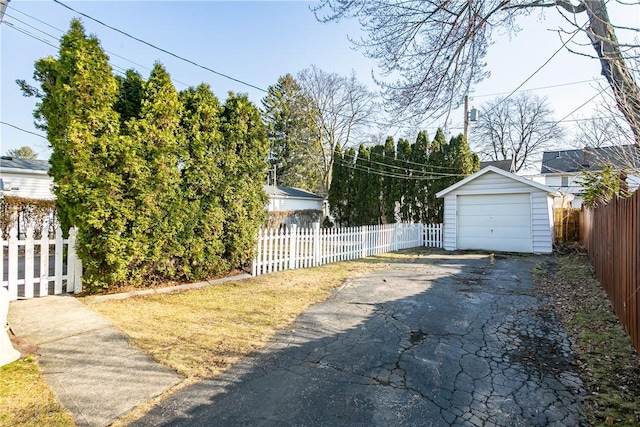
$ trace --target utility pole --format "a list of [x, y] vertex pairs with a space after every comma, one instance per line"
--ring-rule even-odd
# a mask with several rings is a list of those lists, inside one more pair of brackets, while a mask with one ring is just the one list
[[468, 143], [469, 135], [469, 96], [465, 94], [464, 103], [464, 131], [463, 131], [465, 139]]
[[0, 0], [0, 23], [2, 22], [5, 11], [8, 4], [10, 0]]
[[478, 112], [475, 108], [469, 109], [469, 96], [466, 94], [464, 102], [464, 131], [463, 131], [465, 139], [469, 142], [469, 122], [476, 122], [478, 119]]

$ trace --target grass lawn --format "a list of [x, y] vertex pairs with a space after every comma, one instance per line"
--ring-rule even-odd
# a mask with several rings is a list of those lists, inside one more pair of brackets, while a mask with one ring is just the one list
[[292, 323], [299, 314], [312, 304], [325, 300], [333, 290], [346, 280], [386, 266], [389, 255], [403, 258], [398, 254], [387, 254], [383, 257], [336, 263], [315, 268], [280, 272], [236, 282], [230, 282], [194, 290], [170, 294], [136, 297], [90, 304], [91, 308], [105, 316], [130, 337], [136, 345], [147, 351], [157, 360], [189, 378], [204, 378], [218, 375], [249, 353], [260, 348], [279, 330]]
[[60, 406], [44, 379], [40, 370], [33, 356], [29, 356], [24, 359], [0, 367], [0, 426], [74, 426], [75, 424], [70, 413]]

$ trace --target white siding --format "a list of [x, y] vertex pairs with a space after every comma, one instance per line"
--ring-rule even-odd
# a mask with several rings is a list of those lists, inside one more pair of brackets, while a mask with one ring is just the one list
[[[535, 253], [548, 253], [552, 252], [553, 232], [553, 217], [552, 206], [553, 200], [546, 191], [511, 178], [494, 172], [487, 172], [446, 194], [444, 198], [444, 216], [443, 247], [447, 250], [456, 250], [458, 242], [458, 213], [457, 197], [463, 195], [487, 195], [487, 202], [490, 206], [496, 198], [490, 196], [520, 193], [530, 194], [531, 206], [530, 224], [531, 236], [531, 244], [528, 251]], [[482, 208], [478, 207], [478, 213]]]
[[503, 176], [498, 174], [490, 172], [480, 176], [457, 189], [454, 193], [459, 194], [494, 194], [509, 193], [530, 192], [533, 188], [529, 185]]
[[552, 244], [554, 236], [553, 229], [553, 198], [545, 193], [540, 191], [532, 193], [532, 227], [533, 253], [551, 253], [553, 248]]
[[51, 190], [53, 183], [53, 178], [44, 173], [33, 172], [29, 173], [19, 173], [3, 170], [0, 173], [0, 177], [6, 186], [10, 182], [11, 188], [18, 188], [17, 190], [3, 191], [2, 193], [7, 195], [38, 199], [56, 199]]
[[457, 220], [457, 214], [456, 216], [457, 207], [456, 203], [457, 199], [455, 195], [446, 195], [444, 203], [444, 212], [443, 241], [443, 248], [446, 250], [455, 250], [457, 244], [456, 240]]
[[322, 199], [310, 199], [286, 197], [275, 196], [271, 195], [269, 200], [268, 211], [272, 212], [285, 211], [289, 212], [307, 210], [315, 210], [322, 211], [323, 201]]

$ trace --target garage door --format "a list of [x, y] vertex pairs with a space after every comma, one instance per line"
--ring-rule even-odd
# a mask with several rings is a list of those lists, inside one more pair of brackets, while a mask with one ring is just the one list
[[531, 201], [530, 194], [467, 195], [457, 196], [457, 249], [474, 249], [521, 252], [532, 252], [531, 225]]

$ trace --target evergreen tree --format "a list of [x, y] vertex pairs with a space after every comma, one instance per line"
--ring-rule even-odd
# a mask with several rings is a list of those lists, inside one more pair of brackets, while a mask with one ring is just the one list
[[410, 179], [412, 175], [409, 170], [414, 166], [406, 162], [411, 161], [411, 143], [406, 139], [402, 138], [398, 140], [397, 149], [397, 153], [396, 157], [398, 165], [403, 167], [404, 171], [398, 169], [398, 172], [404, 175], [404, 179], [398, 179], [397, 192], [398, 192], [397, 199], [399, 203], [399, 214], [401, 222], [409, 222], [413, 219], [411, 210], [412, 204], [412, 198], [413, 180]]
[[331, 185], [329, 189], [328, 198], [330, 212], [337, 224], [348, 224], [348, 219], [346, 213], [346, 206], [348, 202], [347, 193], [350, 184], [348, 181], [348, 167], [345, 163], [346, 161], [343, 155], [340, 145], [337, 145], [334, 155], [334, 159], [332, 173]]
[[126, 123], [133, 118], [139, 118], [142, 106], [142, 101], [144, 94], [144, 87], [145, 83], [141, 75], [134, 70], [130, 69], [126, 71], [125, 76], [115, 76], [118, 86], [118, 92], [117, 99], [114, 105], [114, 109], [120, 116], [121, 129], [126, 132]]
[[350, 147], [344, 152], [342, 164], [343, 170], [345, 194], [345, 199], [343, 211], [343, 216], [341, 221], [341, 225], [348, 226], [352, 226], [356, 225], [355, 220], [355, 214], [358, 209], [357, 204], [357, 196], [359, 191], [356, 185], [354, 174], [355, 174], [356, 154], [354, 147]]
[[387, 181], [385, 178], [386, 170], [384, 163], [385, 145], [376, 145], [370, 148], [370, 161], [369, 196], [370, 200], [368, 216], [368, 223], [373, 224], [381, 224], [385, 211], [385, 196], [386, 190], [385, 185]]
[[400, 198], [399, 187], [400, 189], [401, 180], [396, 177], [401, 171], [396, 168], [396, 149], [393, 137], [389, 136], [385, 141], [384, 150], [384, 156], [383, 163], [388, 166], [383, 169], [385, 173], [383, 189], [383, 213], [384, 223], [392, 223], [396, 222], [396, 207]]
[[361, 144], [358, 150], [352, 182], [353, 182], [351, 195], [352, 205], [352, 220], [350, 225], [356, 226], [365, 225], [373, 225], [378, 223], [379, 215], [379, 191], [380, 187], [376, 180], [380, 177], [372, 173], [371, 154], [371, 149]]
[[289, 73], [278, 79], [277, 84], [268, 87], [268, 94], [262, 101], [262, 117], [266, 126], [267, 134], [270, 143], [269, 164], [276, 169], [277, 183], [282, 185], [302, 188], [314, 192], [318, 192], [322, 190], [323, 167], [321, 147], [313, 118], [313, 106], [309, 97], [305, 95], [297, 82]]
[[181, 194], [188, 208], [189, 216], [185, 223], [180, 240], [185, 249], [185, 253], [180, 263], [181, 272], [188, 279], [205, 278], [218, 274], [226, 268], [224, 257], [223, 225], [225, 218], [225, 213], [221, 203], [222, 196], [220, 188], [225, 179], [224, 158], [220, 153], [225, 149], [221, 127], [222, 107], [208, 85], [202, 84], [196, 88], [190, 88], [180, 93], [180, 97], [183, 107], [182, 128], [186, 138], [186, 148], [183, 153], [182, 162]]
[[426, 132], [422, 131], [418, 133], [416, 140], [411, 149], [411, 163], [412, 169], [416, 170], [416, 174], [411, 183], [411, 189], [410, 198], [412, 217], [413, 222], [420, 223], [426, 222], [426, 212], [428, 208], [428, 196], [430, 184], [430, 180], [426, 179], [428, 170], [428, 165], [431, 148]]
[[53, 191], [56, 195], [58, 216], [64, 230], [73, 225], [79, 230], [77, 250], [84, 267], [84, 282], [89, 288], [102, 286], [125, 279], [128, 264], [129, 244], [126, 237], [126, 227], [133, 214], [132, 206], [126, 198], [127, 184], [123, 179], [122, 172], [125, 167], [126, 145], [119, 136], [118, 114], [113, 110], [118, 88], [106, 55], [95, 37], [87, 36], [79, 20], [72, 20], [70, 30], [62, 37], [58, 58], [49, 57], [36, 61], [34, 77], [42, 86], [37, 95], [41, 98], [34, 114], [39, 121], [39, 126], [47, 131], [47, 137], [52, 149], [50, 173], [54, 179]]
[[429, 153], [427, 161], [427, 171], [430, 176], [428, 190], [426, 194], [425, 203], [427, 207], [422, 214], [422, 221], [427, 224], [434, 223], [441, 223], [443, 212], [443, 200], [436, 197], [436, 193], [447, 187], [453, 182], [455, 182], [455, 178], [451, 178], [450, 174], [454, 173], [451, 168], [451, 163], [448, 154], [448, 147], [445, 135], [442, 129], [438, 129], [434, 138], [429, 148]]
[[224, 171], [226, 179], [221, 183], [222, 205], [226, 215], [224, 223], [224, 235], [225, 257], [231, 267], [239, 267], [249, 262], [252, 256], [258, 229], [264, 222], [265, 216], [264, 207], [269, 199], [263, 189], [265, 162], [269, 148], [269, 144], [259, 111], [244, 94], [237, 95], [231, 92], [224, 105], [221, 125], [224, 141], [223, 157]]
[[132, 175], [131, 192], [136, 202], [137, 214], [132, 233], [142, 257], [136, 273], [144, 277], [162, 279], [175, 277], [176, 271], [175, 257], [184, 255], [184, 248], [180, 245], [178, 237], [185, 222], [187, 209], [180, 194], [181, 173], [179, 164], [180, 154], [184, 149], [184, 140], [180, 126], [180, 119], [182, 107], [175, 89], [167, 72], [161, 64], [156, 62], [145, 85], [140, 111], [140, 118], [128, 121], [128, 133], [130, 137], [130, 143], [142, 164], [138, 164]]

